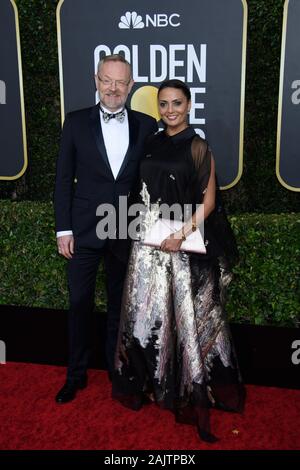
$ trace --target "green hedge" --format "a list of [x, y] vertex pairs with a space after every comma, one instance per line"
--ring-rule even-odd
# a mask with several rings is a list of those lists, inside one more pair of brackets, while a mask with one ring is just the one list
[[[253, 212], [273, 213], [300, 212], [300, 202], [298, 194], [290, 191], [281, 186], [275, 175], [276, 138], [282, 20], [284, 0], [248, 0], [248, 22], [245, 109], [244, 170], [241, 181], [233, 188], [225, 192], [224, 198], [230, 213]], [[19, 11], [22, 53], [29, 161], [29, 167], [24, 177], [16, 182], [0, 182], [0, 198], [47, 201], [51, 200], [54, 182], [55, 162], [58, 149], [60, 129], [60, 106], [56, 27], [56, 0], [15, 0]]]
[[245, 323], [293, 326], [300, 326], [300, 292], [299, 288], [300, 272], [300, 213], [278, 214], [248, 214], [229, 218], [233, 227], [238, 241], [241, 258], [239, 266], [234, 269], [235, 275], [235, 280], [230, 287], [230, 296], [228, 306], [228, 312], [232, 321]]
[[[61, 309], [68, 307], [68, 298], [65, 269], [66, 265], [65, 259], [57, 254], [52, 203], [24, 202], [13, 202], [0, 200], [0, 304], [4, 304]], [[99, 273], [97, 287], [97, 306], [101, 309], [105, 309], [105, 292], [103, 284], [103, 271], [101, 266]]]
[[[288, 326], [299, 326], [299, 291], [296, 281], [299, 277], [300, 225], [300, 214], [267, 215], [263, 214], [247, 214], [240, 216], [232, 216], [230, 219], [238, 240], [242, 263], [235, 269], [235, 278], [230, 287], [228, 307], [229, 319], [234, 322]], [[65, 261], [57, 254], [54, 230], [53, 211], [51, 203], [0, 201], [0, 304], [55, 308], [67, 308], [67, 295], [65, 269]], [[101, 270], [98, 280], [96, 305], [101, 310], [105, 310], [104, 276]]]

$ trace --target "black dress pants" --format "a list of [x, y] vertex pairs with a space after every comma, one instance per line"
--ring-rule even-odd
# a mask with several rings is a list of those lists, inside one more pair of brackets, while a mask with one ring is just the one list
[[113, 372], [114, 357], [117, 341], [122, 297], [123, 285], [126, 273], [127, 264], [116, 257], [107, 245], [99, 250], [94, 250], [83, 248], [78, 248], [68, 262], [67, 269], [70, 306], [68, 322], [69, 344], [69, 358], [67, 374], [67, 381], [72, 383], [86, 379], [88, 364], [91, 351], [91, 325], [92, 313], [94, 308], [95, 288], [97, 273], [101, 259], [103, 258], [106, 273], [107, 305], [106, 356], [109, 374]]

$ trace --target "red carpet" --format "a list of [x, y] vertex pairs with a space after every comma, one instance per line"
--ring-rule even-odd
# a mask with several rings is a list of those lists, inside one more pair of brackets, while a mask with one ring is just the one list
[[110, 385], [105, 372], [93, 370], [89, 372], [89, 387], [78, 393], [76, 400], [66, 405], [57, 405], [54, 401], [54, 396], [63, 383], [65, 376], [65, 368], [29, 364], [10, 363], [0, 366], [0, 421], [1, 425], [0, 450], [37, 449], [62, 449], [147, 450], [171, 450], [222, 449], [243, 450], [270, 449], [293, 450], [300, 449], [300, 390], [291, 390], [266, 387], [247, 386], [248, 398], [244, 415], [236, 415], [213, 410], [211, 415], [213, 432], [221, 439], [216, 444], [208, 445], [199, 441], [194, 426], [175, 424], [173, 416], [170, 412], [161, 410], [154, 405], [148, 405], [138, 412], [125, 409], [110, 398]]

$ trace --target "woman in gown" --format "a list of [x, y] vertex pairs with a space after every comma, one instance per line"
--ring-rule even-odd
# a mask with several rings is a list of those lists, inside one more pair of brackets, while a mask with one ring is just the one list
[[[136, 410], [151, 400], [162, 407], [173, 411], [178, 422], [196, 425], [200, 438], [211, 443], [218, 440], [210, 430], [209, 411], [212, 406], [227, 411], [242, 412], [245, 396], [232, 343], [225, 316], [224, 305], [226, 288], [231, 279], [230, 267], [237, 257], [235, 241], [221, 203], [220, 192], [217, 188], [214, 159], [206, 141], [199, 137], [187, 123], [187, 117], [191, 104], [190, 89], [180, 80], [168, 80], [160, 86], [158, 94], [158, 105], [165, 129], [148, 138], [140, 168], [140, 197], [146, 208], [144, 223], [147, 231], [157, 221], [161, 204], [179, 204], [184, 209], [184, 204], [192, 206], [192, 213], [182, 229], [163, 241], [159, 249], [134, 240], [124, 290], [118, 342], [115, 360], [115, 375], [113, 379], [113, 397], [126, 406]], [[201, 222], [204, 217], [204, 236], [207, 254], [189, 253], [180, 250], [181, 243]], [[203, 204], [200, 211], [198, 204]]]

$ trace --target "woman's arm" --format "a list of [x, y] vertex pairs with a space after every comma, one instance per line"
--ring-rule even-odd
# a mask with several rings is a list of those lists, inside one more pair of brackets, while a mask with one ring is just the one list
[[182, 243], [190, 233], [196, 229], [210, 214], [214, 210], [215, 206], [216, 187], [215, 168], [215, 163], [213, 158], [211, 155], [211, 166], [210, 175], [207, 187], [205, 191], [203, 202], [197, 209], [192, 216], [182, 228], [180, 231], [176, 232], [162, 242], [161, 249], [165, 251], [178, 251]]

